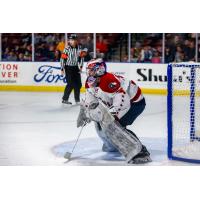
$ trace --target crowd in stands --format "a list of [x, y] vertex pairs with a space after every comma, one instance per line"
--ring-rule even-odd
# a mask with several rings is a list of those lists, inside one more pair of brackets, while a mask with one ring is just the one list
[[97, 57], [101, 57], [105, 59], [107, 61], [124, 61], [125, 58], [126, 60], [128, 53], [127, 44], [128, 38], [128, 34], [124, 33], [125, 34], [117, 33], [111, 33], [107, 34], [103, 33], [105, 34], [97, 34], [96, 45], [96, 53]]
[[34, 35], [35, 49], [35, 61], [59, 61], [60, 59], [61, 52], [64, 50], [65, 44], [65, 34], [57, 33], [37, 33]]
[[84, 59], [86, 62], [90, 60], [92, 57], [93, 59], [94, 52], [93, 48], [94, 50], [93, 35], [94, 34], [88, 33], [77, 33], [78, 39], [79, 44], [82, 45], [82, 48], [86, 48], [87, 50], [87, 54], [85, 58]]
[[[163, 34], [156, 33], [142, 34], [136, 33], [138, 34], [131, 34], [131, 48], [130, 52], [131, 58], [130, 62], [145, 63], [162, 63], [162, 54]], [[179, 34], [165, 33], [164, 63], [172, 62], [195, 61], [196, 50], [195, 45], [196, 34], [189, 33]], [[112, 33], [102, 33], [100, 34], [96, 34], [96, 57], [104, 58], [107, 61], [117, 61], [128, 62], [128, 34]], [[19, 34], [11, 33], [7, 34], [1, 34], [2, 48], [2, 61], [32, 61], [32, 33], [23, 33]], [[63, 51], [66, 45], [65, 37], [65, 33], [34, 33], [34, 61], [60, 61], [61, 52]], [[94, 55], [93, 33], [78, 33], [79, 42], [83, 47], [88, 49], [88, 53], [84, 60], [87, 61], [91, 59]]]
[[188, 34], [184, 33], [186, 34], [166, 34], [165, 49], [165, 63], [174, 62], [194, 61], [195, 61], [195, 56], [196, 52], [195, 47], [195, 40], [196, 34]]
[[31, 61], [32, 59], [32, 51], [31, 38], [32, 38], [31, 34], [27, 33], [19, 34], [12, 33], [6, 34], [5, 33], [1, 35], [2, 47], [2, 61]]
[[[67, 44], [65, 44], [65, 34], [53, 33], [55, 34], [44, 33], [40, 33], [42, 34], [35, 34], [35, 61], [60, 61], [61, 52], [62, 52]], [[83, 47], [88, 49], [88, 52], [93, 52], [93, 44], [92, 35], [94, 34], [77, 34], [79, 39], [79, 42]], [[88, 53], [85, 59], [86, 61], [91, 59], [89, 58], [91, 58]]]
[[137, 33], [139, 34], [133, 34], [132, 39], [131, 58], [131, 62], [146, 63], [161, 63], [162, 61], [162, 34], [157, 33], [151, 34], [141, 34]]

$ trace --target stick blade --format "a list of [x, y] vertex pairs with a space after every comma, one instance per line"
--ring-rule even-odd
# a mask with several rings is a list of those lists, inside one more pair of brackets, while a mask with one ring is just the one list
[[71, 153], [70, 152], [66, 152], [64, 156], [64, 158], [68, 159], [68, 161], [71, 157]]

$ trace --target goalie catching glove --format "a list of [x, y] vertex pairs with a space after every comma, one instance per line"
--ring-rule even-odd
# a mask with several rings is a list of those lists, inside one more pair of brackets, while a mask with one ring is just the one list
[[88, 106], [87, 107], [83, 104], [80, 105], [80, 109], [77, 121], [77, 128], [78, 128], [84, 125], [85, 124], [86, 126], [86, 124], [91, 122], [92, 121], [99, 122], [103, 120], [102, 112], [97, 108], [99, 104], [99, 103], [100, 102], [96, 101], [94, 102], [93, 102]]

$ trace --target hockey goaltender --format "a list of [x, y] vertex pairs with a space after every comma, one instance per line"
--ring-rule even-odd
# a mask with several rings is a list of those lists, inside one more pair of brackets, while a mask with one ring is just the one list
[[129, 81], [124, 78], [125, 77], [115, 75], [111, 73], [107, 72], [107, 67], [105, 62], [101, 59], [93, 59], [87, 63], [86, 71], [87, 73], [87, 79], [85, 85], [86, 91], [85, 98], [80, 107], [80, 112], [77, 121], [77, 127], [83, 126], [87, 123], [94, 121], [96, 130], [99, 136], [103, 140], [103, 145], [102, 150], [105, 152], [118, 152], [122, 154], [125, 158], [128, 164], [141, 164], [151, 162], [150, 154], [147, 150], [145, 146], [141, 143], [138, 137], [130, 130], [125, 127], [131, 125], [135, 120], [143, 111], [146, 105], [145, 100], [140, 89], [133, 80]]

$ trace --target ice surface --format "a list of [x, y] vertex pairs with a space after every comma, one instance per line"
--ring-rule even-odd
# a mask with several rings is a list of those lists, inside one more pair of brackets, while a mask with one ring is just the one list
[[183, 145], [176, 147], [173, 148], [173, 152], [174, 156], [181, 157], [189, 159], [195, 159], [200, 160], [200, 142], [198, 141], [194, 141], [187, 144], [188, 145]]
[[[109, 154], [101, 151], [102, 144], [96, 133], [92, 123], [85, 127], [70, 162], [66, 162], [63, 156], [66, 152], [71, 150], [80, 130], [76, 128], [76, 120], [79, 110], [79, 106], [63, 106], [61, 103], [62, 93], [54, 93], [0, 92], [0, 165], [125, 165], [123, 158], [118, 154]], [[129, 128], [134, 131], [150, 151], [153, 162], [147, 165], [184, 165], [187, 163], [168, 161], [166, 153], [167, 149], [166, 104], [166, 96], [156, 96], [146, 95], [146, 99], [147, 107], [143, 114]]]

